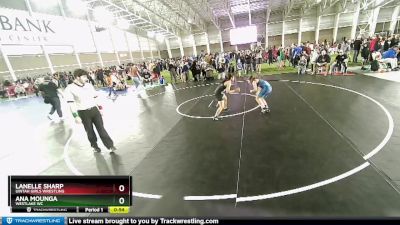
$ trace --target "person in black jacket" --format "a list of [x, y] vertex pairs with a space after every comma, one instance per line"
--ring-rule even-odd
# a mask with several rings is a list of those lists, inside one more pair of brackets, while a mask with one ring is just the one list
[[192, 65], [190, 69], [191, 71], [195, 82], [197, 82], [199, 79], [201, 72], [200, 64], [197, 64], [199, 63], [195, 60]]
[[342, 51], [344, 50], [339, 50], [339, 54], [336, 57], [336, 58], [331, 67], [331, 74], [334, 75], [336, 69], [341, 73], [346, 73], [347, 71], [347, 64], [348, 56]]
[[[97, 85], [101, 85], [100, 84], [104, 87], [106, 86], [106, 84], [104, 80], [104, 71], [103, 69], [99, 67], [96, 72], [96, 76], [98, 83]], [[70, 73], [70, 78], [72, 75], [70, 71]]]
[[51, 77], [47, 76], [45, 78], [43, 83], [39, 85], [39, 90], [41, 93], [43, 97], [46, 104], [51, 104], [52, 107], [47, 117], [51, 120], [53, 120], [52, 116], [56, 110], [60, 120], [61, 121], [63, 120], [63, 116], [61, 108], [61, 103], [58, 94], [58, 88], [56, 84], [51, 80]]
[[390, 47], [389, 43], [390, 41], [387, 37], [384, 42], [383, 49], [384, 52], [389, 50]]
[[317, 72], [319, 67], [324, 67], [325, 69], [324, 76], [327, 76], [329, 70], [330, 62], [330, 57], [326, 52], [326, 50], [322, 50], [321, 53], [321, 55], [317, 58], [316, 65], [317, 63], [317, 68], [315, 72]]
[[354, 41], [354, 51], [353, 62], [356, 63], [357, 63], [358, 59], [358, 56], [360, 52], [361, 48], [362, 42], [359, 37]]
[[392, 48], [393, 46], [397, 46], [399, 43], [399, 36], [398, 34], [396, 35], [392, 35], [391, 40], [390, 38], [390, 43], [389, 47]]
[[170, 73], [171, 77], [171, 84], [174, 80], [176, 84], [177, 82], [177, 75], [175, 62], [171, 60], [168, 65], [168, 69]]
[[245, 61], [246, 65], [245, 69], [246, 67], [245, 71], [246, 69], [246, 74], [249, 74], [249, 72], [252, 72], [251, 67], [251, 61], [252, 61], [250, 53], [247, 52], [245, 56]]
[[370, 52], [369, 47], [367, 42], [366, 41], [363, 45], [361, 52], [361, 55], [363, 59], [362, 66], [361, 70], [365, 70], [365, 67], [364, 66], [368, 63], [369, 55], [370, 57]]
[[271, 47], [269, 47], [268, 52], [268, 61], [269, 65], [273, 64], [273, 52]]

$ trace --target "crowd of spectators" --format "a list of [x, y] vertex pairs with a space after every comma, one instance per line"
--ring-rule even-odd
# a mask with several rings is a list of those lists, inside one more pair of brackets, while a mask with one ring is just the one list
[[[117, 97], [117, 90], [126, 90], [128, 81], [132, 79], [137, 89], [139, 83], [145, 86], [164, 85], [165, 79], [160, 72], [168, 71], [171, 77], [171, 83], [206, 80], [214, 80], [214, 73], [218, 74], [216, 79], [224, 79], [227, 73], [236, 73], [239, 77], [243, 75], [256, 72], [261, 74], [261, 65], [266, 62], [270, 65], [275, 64], [278, 71], [290, 66], [296, 68], [299, 74], [321, 74], [346, 73], [349, 62], [357, 64], [361, 57], [362, 69], [380, 72], [399, 69], [398, 64], [400, 60], [399, 41], [399, 35], [383, 36], [377, 35], [372, 38], [364, 38], [359, 37], [354, 40], [345, 40], [331, 43], [327, 40], [317, 43], [305, 42], [298, 45], [294, 44], [284, 47], [270, 46], [264, 49], [260, 43], [253, 45], [251, 49], [209, 54], [203, 51], [197, 56], [187, 56], [176, 58], [151, 60], [140, 63], [130, 63], [117, 66], [89, 68], [89, 81], [97, 88], [108, 88], [110, 98], [112, 94]], [[35, 77], [27, 77], [13, 82], [7, 81], [0, 83], [0, 97], [16, 97], [34, 94], [38, 95], [38, 86], [43, 81], [43, 77], [49, 74], [43, 76]], [[72, 72], [56, 72], [52, 77], [54, 83], [60, 88], [64, 88], [73, 81]]]

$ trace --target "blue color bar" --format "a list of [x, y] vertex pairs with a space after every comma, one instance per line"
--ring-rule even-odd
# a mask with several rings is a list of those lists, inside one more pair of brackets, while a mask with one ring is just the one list
[[64, 222], [65, 218], [63, 217], [3, 217], [2, 220], [2, 225], [40, 225], [44, 224], [51, 225], [64, 225]]

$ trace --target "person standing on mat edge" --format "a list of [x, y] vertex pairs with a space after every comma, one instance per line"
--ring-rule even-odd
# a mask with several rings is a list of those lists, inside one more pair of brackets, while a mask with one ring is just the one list
[[258, 103], [262, 110], [260, 111], [263, 113], [267, 112], [268, 114], [270, 111], [270, 110], [267, 103], [265, 99], [271, 94], [272, 90], [272, 86], [267, 81], [251, 76], [250, 77], [248, 81], [253, 87], [253, 90], [250, 91], [250, 93], [256, 93], [255, 101]]
[[[107, 70], [104, 72], [106, 76], [106, 81], [108, 86], [109, 92], [108, 97], [111, 98], [114, 100], [118, 97], [118, 95], [115, 89], [116, 85], [116, 77], [113, 75], [111, 70]], [[111, 95], [113, 92], [114, 97], [112, 98]]]
[[51, 104], [52, 107], [47, 117], [51, 120], [53, 120], [52, 116], [56, 110], [59, 117], [60, 121], [63, 121], [63, 116], [61, 108], [61, 103], [58, 94], [59, 93], [61, 94], [56, 84], [52, 81], [50, 76], [46, 76], [43, 83], [39, 85], [39, 90], [41, 93], [43, 97], [46, 104]]
[[221, 83], [217, 88], [215, 91], [215, 96], [218, 102], [218, 108], [213, 118], [214, 122], [222, 119], [218, 116], [220, 115], [222, 111], [226, 111], [228, 110], [227, 103], [228, 100], [226, 95], [224, 94], [226, 93], [231, 94], [240, 92], [240, 88], [236, 88], [235, 90], [231, 90], [232, 82], [234, 81], [234, 77], [232, 74], [228, 74], [228, 75]]
[[82, 123], [84, 127], [87, 134], [88, 139], [91, 144], [91, 146], [95, 152], [101, 152], [101, 150], [97, 144], [97, 138], [93, 128], [93, 124], [94, 125], [104, 145], [113, 153], [116, 149], [112, 140], [107, 132], [104, 127], [102, 116], [99, 110], [102, 110], [102, 106], [97, 103], [97, 99], [98, 95], [92, 84], [86, 82], [88, 81], [88, 73], [84, 70], [78, 69], [74, 71], [74, 81], [71, 85], [70, 83], [65, 90], [65, 97], [70, 107], [72, 114], [75, 119], [76, 123]]
[[135, 91], [138, 91], [142, 81], [140, 77], [139, 71], [136, 65], [131, 65], [129, 68], [129, 77], [130, 75], [132, 79], [135, 87]]

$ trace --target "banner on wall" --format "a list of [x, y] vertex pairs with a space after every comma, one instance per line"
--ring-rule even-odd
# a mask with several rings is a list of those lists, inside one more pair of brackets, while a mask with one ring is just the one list
[[85, 39], [90, 42], [90, 30], [86, 21], [80, 21], [72, 19], [65, 19], [59, 16], [54, 16], [39, 14], [32, 16], [31, 17], [27, 11], [14, 10], [10, 9], [0, 8], [0, 43], [6, 45], [73, 45], [79, 41], [74, 36], [79, 33], [82, 43], [82, 37], [89, 37]]

